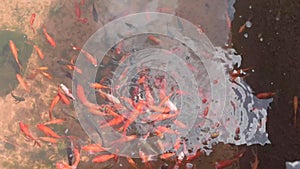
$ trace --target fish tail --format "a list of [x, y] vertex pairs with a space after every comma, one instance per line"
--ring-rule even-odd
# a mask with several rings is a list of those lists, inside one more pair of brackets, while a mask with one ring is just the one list
[[52, 111], [49, 110], [49, 117], [51, 121], [53, 119], [52, 115]]

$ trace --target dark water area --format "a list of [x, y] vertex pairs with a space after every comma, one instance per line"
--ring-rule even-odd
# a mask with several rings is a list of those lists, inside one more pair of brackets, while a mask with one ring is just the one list
[[[295, 129], [293, 125], [293, 96], [300, 96], [300, 52], [299, 43], [300, 39], [299, 22], [300, 15], [299, 11], [300, 7], [300, 1], [296, 0], [284, 1], [279, 0], [277, 1], [238, 1], [234, 4], [236, 11], [232, 29], [233, 35], [233, 47], [242, 55], [243, 59], [242, 67], [253, 67], [256, 71], [245, 79], [256, 92], [263, 92], [270, 91], [277, 92], [268, 114], [267, 129], [271, 143], [270, 145], [262, 146], [257, 146], [260, 163], [258, 168], [265, 169], [269, 168], [280, 169], [285, 168], [285, 161], [295, 161], [300, 159], [300, 133], [299, 121]], [[251, 15], [253, 26], [248, 30], [247, 27], [243, 33], [238, 33], [240, 27]], [[249, 168], [249, 161], [245, 159], [241, 159], [241, 168]], [[243, 37], [245, 33], [249, 34], [248, 38]], [[297, 119], [300, 117], [298, 112]]]

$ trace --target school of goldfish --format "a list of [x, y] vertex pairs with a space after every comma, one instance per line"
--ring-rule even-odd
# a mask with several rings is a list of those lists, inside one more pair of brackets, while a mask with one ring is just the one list
[[[92, 154], [96, 154], [100, 152], [107, 152], [106, 154], [95, 156], [92, 160], [93, 163], [101, 163], [113, 159], [118, 161], [118, 155], [109, 152], [113, 145], [123, 142], [129, 142], [140, 137], [128, 132], [130, 127], [139, 117], [147, 112], [155, 112], [148, 116], [144, 123], [154, 123], [159, 124], [165, 121], [170, 121], [180, 128], [186, 128], [186, 124], [175, 118], [180, 114], [180, 110], [172, 100], [173, 95], [182, 95], [186, 92], [178, 90], [167, 93], [165, 89], [167, 82], [162, 79], [155, 80], [161, 80], [158, 101], [156, 101], [151, 92], [149, 79], [146, 73], [140, 74], [136, 82], [139, 87], [135, 89], [140, 91], [141, 87], [145, 92], [145, 96], [141, 96], [138, 91], [133, 91], [132, 98], [118, 98], [108, 92], [112, 89], [108, 85], [98, 82], [89, 83], [90, 87], [95, 89], [98, 94], [107, 102], [101, 105], [91, 103], [86, 95], [84, 88], [78, 83], [76, 87], [76, 95], [74, 96], [71, 91], [66, 85], [61, 83], [57, 87], [57, 93], [53, 98], [48, 111], [49, 121], [42, 124], [37, 124], [36, 128], [42, 132], [45, 136], [34, 136], [29, 129], [35, 126], [29, 126], [21, 121], [18, 122], [21, 131], [28, 140], [33, 142], [33, 145], [41, 146], [41, 142], [56, 144], [63, 139], [68, 139], [72, 144], [71, 153], [74, 159], [69, 160], [69, 163], [62, 161], [58, 161], [55, 165], [57, 169], [76, 169], [81, 161], [81, 152], [84, 151]], [[89, 111], [92, 115], [105, 116], [109, 120], [101, 122], [98, 127], [101, 128], [111, 127], [122, 133], [122, 137], [118, 140], [116, 140], [110, 144], [111, 147], [105, 147], [99, 143], [94, 143], [87, 145], [80, 145], [76, 144], [76, 136], [62, 136], [57, 134], [50, 126], [63, 124], [66, 120], [55, 118], [53, 111], [59, 102], [69, 105], [76, 101], [81, 102]], [[200, 151], [191, 156], [185, 156], [185, 154], [177, 154], [173, 152], [165, 152], [165, 145], [158, 141], [158, 145], [163, 153], [155, 157], [162, 160], [171, 159], [176, 161], [174, 168], [179, 167], [186, 163], [190, 162], [202, 155]], [[158, 125], [152, 131], [143, 136], [144, 140], [153, 135], [162, 138], [166, 134], [178, 135], [179, 131], [163, 126]], [[244, 150], [232, 158], [222, 161], [216, 161], [213, 165], [216, 169], [220, 169], [228, 167], [238, 161], [244, 155]], [[99, 65], [97, 59], [89, 53], [79, 47], [72, 45], [71, 48], [82, 53], [90, 64], [95, 67]], [[233, 70], [230, 73], [233, 82], [237, 78], [243, 78], [249, 75], [249, 71], [253, 70], [253, 68], [247, 68], [243, 69]], [[25, 71], [19, 59], [18, 48], [11, 39], [9, 45], [13, 56], [21, 72]], [[70, 62], [60, 61], [58, 63], [66, 68], [75, 71], [79, 76], [82, 72], [80, 67], [75, 66], [75, 58], [72, 58]], [[40, 67], [35, 69], [31, 75], [27, 78], [33, 79], [38, 73], [51, 80], [53, 78], [51, 74], [47, 73], [48, 67]], [[80, 5], [85, 4], [84, 0], [75, 3], [75, 16], [77, 20], [83, 24], [87, 22], [87, 18], [81, 18]], [[23, 89], [28, 93], [32, 92], [24, 77], [20, 73], [16, 73], [16, 78]], [[54, 48], [58, 45], [53, 37], [47, 31], [45, 25], [42, 29], [43, 34], [50, 46]], [[140, 151], [138, 155], [147, 168], [151, 168], [151, 162], [153, 158]], [[119, 61], [120, 63], [127, 59], [128, 55], [122, 51], [123, 46], [122, 42], [116, 45], [114, 53], [123, 56]], [[124, 109], [123, 101], [130, 105], [134, 109], [127, 115], [119, 114], [118, 111]], [[274, 96], [275, 92], [257, 93], [256, 97], [260, 99], [267, 99]], [[296, 128], [296, 116], [298, 108], [298, 97], [294, 96], [294, 125]], [[33, 45], [34, 49], [41, 60], [45, 58], [41, 48], [36, 44]], [[153, 44], [159, 44], [163, 42], [156, 36], [149, 35], [148, 38]], [[134, 159], [128, 156], [126, 158], [129, 164], [135, 169], [139, 168]], [[259, 164], [257, 154], [253, 149], [253, 154], [256, 160], [252, 163], [252, 169], [257, 169]], [[29, 24], [35, 34], [34, 23], [37, 14], [32, 14]], [[184, 145], [177, 141], [173, 146], [175, 150]], [[204, 117], [208, 114], [209, 105], [203, 113]], [[244, 24], [239, 30], [240, 34], [245, 28]], [[215, 133], [212, 138], [218, 137], [218, 133]], [[204, 98], [201, 102], [207, 102]], [[94, 20], [96, 17], [93, 10]]]

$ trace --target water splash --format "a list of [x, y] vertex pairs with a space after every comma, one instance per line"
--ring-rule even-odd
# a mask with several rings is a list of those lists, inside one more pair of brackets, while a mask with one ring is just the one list
[[[265, 127], [268, 106], [271, 100], [260, 100], [255, 97], [250, 87], [239, 77], [232, 79], [230, 73], [236, 65], [241, 66], [241, 56], [237, 55], [234, 49], [224, 49], [213, 46], [203, 32], [184, 19], [172, 15], [157, 13], [138, 13], [140, 14], [126, 16], [106, 25], [92, 36], [83, 49], [101, 61], [98, 68], [89, 64], [81, 52], [75, 66], [82, 68], [83, 76], [74, 74], [75, 90], [78, 83], [84, 87], [86, 93], [90, 93], [87, 98], [93, 103], [99, 103], [98, 111], [106, 113], [110, 111], [109, 115], [96, 115], [91, 113], [79, 102], [75, 104], [80, 122], [87, 133], [94, 141], [110, 148], [109, 151], [120, 156], [130, 156], [136, 158], [142, 153], [150, 157], [150, 161], [153, 157], [168, 151], [176, 152], [177, 155], [182, 152], [187, 156], [195, 153], [199, 149], [209, 154], [212, 150], [212, 146], [220, 142], [229, 143], [240, 145], [245, 144], [249, 145], [270, 143]], [[98, 97], [98, 93], [89, 87], [87, 82], [100, 81], [104, 84], [110, 86], [109, 90], [102, 90], [102, 97]], [[112, 124], [103, 127], [106, 122]], [[103, 93], [108, 93], [109, 97], [104, 95]], [[180, 27], [178, 21], [183, 24]], [[163, 101], [168, 95], [168, 99]]]

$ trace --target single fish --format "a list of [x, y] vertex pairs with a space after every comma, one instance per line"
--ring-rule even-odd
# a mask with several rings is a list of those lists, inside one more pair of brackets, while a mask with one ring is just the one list
[[95, 157], [92, 161], [92, 162], [97, 163], [99, 163], [104, 162], [116, 157], [116, 155], [114, 154], [109, 154], [107, 155], [102, 155]]
[[25, 98], [18, 96], [14, 95], [11, 90], [11, 95], [15, 100], [15, 102], [16, 104], [21, 102], [26, 100], [25, 99]]
[[35, 20], [36, 14], [34, 13], [32, 13], [30, 20], [30, 27], [33, 31], [34, 34], [35, 32], [35, 28], [34, 30], [33, 25]]
[[22, 69], [23, 71], [23, 68], [21, 64], [20, 63], [18, 56], [18, 50], [15, 44], [12, 40], [9, 40], [9, 45], [12, 53], [15, 59], [15, 60], [17, 63], [21, 71]]
[[28, 84], [24, 81], [24, 80], [20, 74], [16, 74], [16, 77], [20, 84], [26, 91], [28, 94], [30, 91]]
[[42, 124], [38, 124], [37, 127], [37, 128], [47, 135], [48, 136], [50, 136], [56, 138], [60, 138], [62, 137], [57, 134], [50, 128]]
[[296, 121], [298, 106], [298, 96], [294, 96], [293, 102], [294, 112], [294, 126], [296, 129]]
[[44, 55], [41, 50], [38, 46], [35, 45], [33, 46], [37, 53], [41, 60], [42, 59], [43, 60], [44, 59]]
[[49, 35], [45, 27], [43, 27], [43, 32], [47, 41], [48, 41], [51, 46], [56, 47], [56, 43], [53, 38]]
[[93, 2], [93, 8], [92, 12], [93, 18], [95, 22], [98, 22], [98, 14], [95, 7], [95, 2]]

